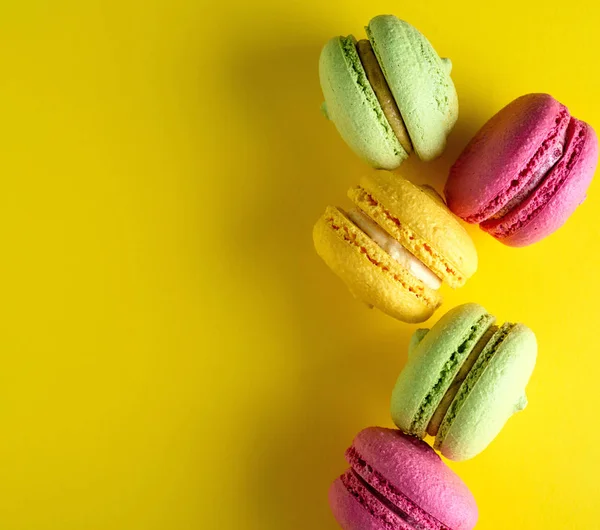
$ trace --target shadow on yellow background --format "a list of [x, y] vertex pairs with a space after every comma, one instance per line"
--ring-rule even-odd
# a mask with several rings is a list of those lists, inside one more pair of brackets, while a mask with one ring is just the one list
[[[274, 27], [272, 46], [245, 54], [231, 67], [243, 89], [243, 99], [236, 101], [238, 111], [260, 140], [268, 161], [261, 168], [260, 193], [240, 216], [235, 232], [248, 234], [241, 240], [231, 240], [230, 253], [249, 257], [249, 268], [256, 273], [247, 278], [264, 286], [272, 285], [284, 305], [285, 317], [293, 326], [293, 346], [281, 351], [285, 364], [294, 366], [293, 391], [289, 394], [284, 383], [252, 407], [252, 425], [244, 453], [245, 493], [255, 527], [280, 528], [298, 528], [328, 525], [335, 528], [326, 502], [329, 483], [343, 468], [343, 449], [355, 432], [355, 422], [368, 426], [370, 405], [377, 397], [384, 401], [403, 361], [410, 329], [390, 323], [378, 337], [355, 332], [374, 320], [370, 310], [356, 311], [356, 304], [340, 282], [323, 265], [312, 249], [311, 227], [325, 208], [323, 196], [344, 204], [346, 190], [363, 168], [339, 141], [334, 147], [348, 163], [337, 165], [335, 154], [328, 162], [322, 153], [331, 149], [314, 130], [332, 128], [318, 112], [319, 96], [316, 65], [322, 42], [317, 38], [301, 47], [281, 47], [281, 41], [290, 35], [279, 35]], [[347, 421], [351, 409], [353, 420]]]
[[[227, 254], [244, 256], [244, 271], [252, 271], [247, 280], [275, 290], [285, 305], [285, 319], [291, 320], [294, 330], [294, 346], [279, 353], [294, 367], [295, 391], [287, 396], [284, 381], [275, 392], [269, 392], [249, 411], [252, 425], [247, 450], [244, 454], [246, 479], [244, 490], [256, 528], [279, 528], [336, 527], [328, 511], [326, 492], [331, 481], [344, 470], [343, 452], [357, 430], [375, 423], [391, 426], [387, 406], [392, 386], [406, 359], [406, 347], [414, 326], [399, 324], [353, 300], [343, 285], [318, 259], [312, 247], [311, 228], [328, 203], [347, 205], [346, 191], [367, 169], [337, 136], [334, 126], [319, 113], [318, 58], [324, 38], [313, 38], [301, 46], [286, 46], [286, 40], [303, 40], [280, 32], [276, 26], [266, 30], [271, 44], [236, 56], [230, 70], [235, 73], [235, 112], [260, 143], [262, 165], [251, 170], [238, 168], [239, 182], [256, 190], [252, 201], [242, 205], [232, 232], [245, 237], [230, 238]], [[428, 165], [413, 157], [402, 166], [401, 173], [415, 182], [428, 182], [441, 192], [449, 166], [477, 126], [462, 119], [451, 136], [445, 156]], [[374, 404], [381, 409], [374, 417]]]

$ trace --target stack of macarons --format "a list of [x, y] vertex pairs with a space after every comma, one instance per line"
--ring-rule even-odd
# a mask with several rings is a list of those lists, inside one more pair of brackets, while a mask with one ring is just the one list
[[[592, 126], [571, 116], [569, 109], [547, 94], [527, 94], [506, 105], [479, 130], [452, 166], [442, 198], [432, 187], [415, 185], [392, 172], [413, 152], [425, 162], [443, 153], [446, 140], [458, 117], [458, 101], [451, 75], [451, 60], [439, 57], [428, 40], [411, 25], [389, 14], [372, 18], [365, 30], [367, 38], [357, 41], [353, 36], [332, 38], [323, 48], [318, 67], [325, 102], [321, 108], [354, 152], [375, 169], [347, 193], [353, 205], [346, 210], [330, 206], [314, 226], [313, 237], [316, 251], [356, 298], [401, 321], [414, 323], [428, 320], [443, 301], [438, 291], [443, 282], [454, 288], [461, 287], [477, 270], [477, 254], [472, 241], [457, 218], [477, 225], [504, 244], [519, 247], [538, 242], [559, 229], [584, 200], [598, 161], [598, 142]], [[485, 449], [498, 435], [510, 417], [527, 406], [525, 390], [536, 363], [537, 343], [534, 333], [523, 324], [505, 323], [497, 326], [494, 317], [478, 304], [464, 304], [449, 311], [430, 329], [416, 329], [408, 348], [408, 359], [393, 388], [390, 414], [398, 430], [373, 427], [361, 431], [345, 454], [350, 468], [331, 485], [329, 499], [334, 516], [344, 530], [469, 530], [477, 523], [477, 505], [467, 487], [436, 453], [455, 461], [470, 459]], [[433, 448], [422, 440], [430, 436]]]
[[[372, 428], [361, 431], [346, 454], [350, 469], [332, 483], [329, 495], [330, 505], [336, 519], [344, 530], [471, 529], [477, 521], [477, 507], [468, 489], [443, 462], [434, 449], [455, 462], [472, 458], [485, 449], [500, 432], [510, 417], [527, 406], [525, 389], [534, 369], [537, 353], [537, 343], [534, 333], [522, 324], [507, 323], [497, 326], [494, 317], [478, 304], [466, 304], [450, 310], [430, 329], [420, 329], [415, 332], [409, 346], [408, 361], [398, 378], [391, 397], [391, 416], [399, 430]], [[427, 435], [434, 437], [433, 449], [423, 441]]]

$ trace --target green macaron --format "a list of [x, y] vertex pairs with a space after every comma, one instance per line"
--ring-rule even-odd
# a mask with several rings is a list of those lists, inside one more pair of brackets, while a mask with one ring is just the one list
[[477, 304], [467, 304], [455, 308], [444, 315], [431, 330], [417, 330], [411, 339], [408, 362], [399, 376], [392, 394], [391, 409], [393, 422], [404, 432], [422, 438], [428, 433], [435, 437], [434, 447], [451, 460], [464, 460], [474, 457], [489, 445], [512, 415], [526, 407], [525, 388], [536, 364], [537, 344], [534, 333], [524, 325], [508, 323], [495, 327], [495, 318]]
[[391, 15], [381, 15], [372, 19], [366, 29], [368, 40], [357, 41], [353, 36], [332, 38], [322, 49], [319, 66], [320, 80], [325, 102], [322, 110], [334, 124], [345, 141], [362, 159], [376, 168], [395, 169], [414, 150], [422, 160], [430, 160], [440, 155], [445, 148], [447, 136], [458, 118], [458, 99], [450, 76], [451, 60], [440, 58], [426, 38], [410, 24]]

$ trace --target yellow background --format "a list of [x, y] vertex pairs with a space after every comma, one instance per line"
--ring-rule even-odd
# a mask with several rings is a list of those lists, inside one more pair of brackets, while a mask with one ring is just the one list
[[[400, 169], [408, 178], [442, 187], [449, 167], [474, 132], [498, 109], [524, 92], [547, 91], [568, 105], [574, 115], [600, 127], [598, 55], [598, 4], [509, 0], [505, 2], [263, 1], [4, 1], [0, 8], [0, 280], [2, 312], [0, 319], [0, 527], [4, 530], [336, 529], [325, 499], [329, 483], [345, 468], [343, 452], [356, 432], [369, 425], [390, 425], [388, 399], [414, 329], [356, 302], [312, 250], [311, 227], [327, 204], [346, 204], [345, 192], [366, 169], [321, 116], [317, 65], [320, 48], [331, 36], [352, 33], [359, 37], [371, 16], [392, 12], [416, 25], [442, 54], [451, 57], [462, 111], [443, 158], [427, 165], [412, 159]], [[445, 304], [432, 321], [459, 302], [478, 301], [502, 320], [524, 321], [538, 333], [540, 357], [528, 390], [530, 407], [512, 419], [490, 448], [472, 461], [451, 465], [472, 489], [480, 507], [480, 530], [594, 528], [600, 519], [598, 500], [598, 299], [600, 185], [595, 181], [586, 202], [559, 233], [525, 250], [504, 247], [476, 228], [468, 227], [480, 252], [480, 271], [458, 292], [444, 287]]]

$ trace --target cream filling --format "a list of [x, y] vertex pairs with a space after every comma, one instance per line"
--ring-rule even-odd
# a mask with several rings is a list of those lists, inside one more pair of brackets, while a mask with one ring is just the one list
[[397, 262], [428, 287], [435, 290], [441, 288], [442, 280], [437, 276], [423, 263], [405, 248], [374, 221], [358, 208], [354, 208], [347, 213], [348, 217], [366, 234], [379, 246], [385, 251]]
[[547, 158], [532, 175], [522, 190], [514, 197], [502, 208], [495, 214], [490, 219], [499, 219], [503, 217], [516, 207], [527, 199], [544, 179], [550, 171], [558, 162], [562, 158], [564, 149], [564, 141], [561, 141], [548, 156]]

